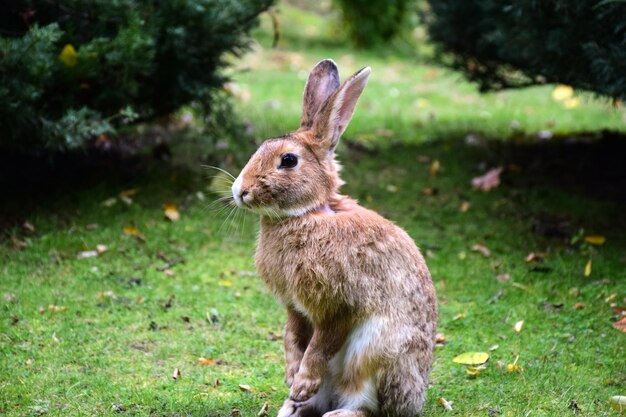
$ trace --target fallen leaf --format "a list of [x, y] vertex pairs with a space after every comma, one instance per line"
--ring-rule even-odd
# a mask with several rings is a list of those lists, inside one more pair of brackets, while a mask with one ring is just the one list
[[436, 188], [426, 187], [428, 188], [424, 188], [421, 190], [421, 194], [427, 196], [432, 196], [438, 194], [438, 189]]
[[530, 252], [525, 259], [526, 264], [527, 263], [531, 263], [545, 259], [546, 253], [542, 252]]
[[466, 369], [466, 373], [467, 373], [469, 377], [476, 377], [480, 375], [482, 371], [487, 369], [487, 366], [484, 364], [476, 367], [467, 367]]
[[573, 98], [569, 98], [563, 101], [563, 104], [566, 109], [570, 109], [579, 107], [581, 104], [581, 100], [577, 97], [571, 97]]
[[32, 233], [36, 232], [35, 231], [35, 228], [30, 222], [26, 221], [22, 224], [22, 227]]
[[573, 88], [571, 86], [565, 85], [557, 85], [552, 92], [552, 96], [553, 100], [558, 101], [563, 101], [572, 98], [574, 94]]
[[452, 318], [452, 321], [457, 321], [466, 317], [466, 313], [464, 312], [460, 313], [459, 313]]
[[519, 320], [521, 321], [517, 321], [514, 326], [514, 331], [519, 334], [521, 332], [524, 322], [524, 320]]
[[591, 275], [592, 271], [592, 261], [593, 260], [589, 259], [586, 264], [584, 270], [584, 275], [585, 277], [589, 277]]
[[607, 239], [603, 236], [599, 235], [589, 235], [584, 237], [585, 242], [586, 242], [592, 245], [603, 245]]
[[231, 281], [227, 280], [219, 280], [218, 283], [219, 286], [224, 287], [233, 287], [234, 284]]
[[210, 366], [216, 365], [216, 361], [213, 359], [209, 359], [202, 357], [201, 356], [198, 360], [198, 363], [199, 365]]
[[441, 333], [437, 333], [436, 336], [436, 343], [439, 344], [443, 344], [447, 343], [446, 337], [445, 335]]
[[18, 296], [14, 293], [5, 293], [4, 296], [4, 300], [8, 303], [13, 303], [17, 301], [18, 300]]
[[467, 201], [463, 201], [460, 206], [459, 209], [459, 211], [463, 213], [467, 212], [470, 208], [471, 207], [471, 203]]
[[612, 324], [612, 325], [614, 328], [623, 332], [626, 332], [626, 317], [623, 317], [623, 318]]
[[91, 231], [98, 229], [99, 225], [97, 224], [94, 223], [86, 225], [86, 230]]
[[499, 347], [499, 345], [497, 344], [493, 345], [488, 349], [490, 351], [494, 351], [498, 349]]
[[96, 244], [96, 251], [98, 254], [102, 254], [108, 250], [107, 246], [102, 244], [98, 244], [97, 246]]
[[179, 379], [181, 376], [181, 374], [179, 368], [175, 368], [172, 375], [172, 378], [175, 380]]
[[134, 189], [125, 190], [119, 193], [119, 196], [124, 197], [132, 197], [140, 190], [137, 188], [132, 188]]
[[517, 355], [513, 363], [507, 365], [507, 371], [511, 373], [519, 373], [523, 372], [523, 368], [519, 365], [517, 363], [519, 359], [519, 355]]
[[472, 185], [475, 189], [480, 190], [486, 192], [496, 187], [500, 184], [500, 176], [503, 170], [502, 166], [490, 170], [485, 174], [481, 176], [472, 179]]
[[386, 190], [389, 192], [394, 193], [396, 193], [398, 190], [397, 186], [390, 184], [386, 186]]
[[94, 257], [98, 256], [98, 252], [94, 250], [92, 251], [83, 251], [78, 253], [77, 255], [77, 259], [82, 259], [87, 258]]
[[454, 358], [453, 357], [453, 362], [456, 363], [469, 366], [476, 366], [481, 365], [485, 363], [489, 360], [489, 354], [485, 352], [467, 352], [462, 354], [458, 355]]
[[13, 248], [17, 250], [21, 250], [25, 249], [30, 245], [25, 241], [21, 240], [14, 236], [11, 239]]
[[141, 234], [138, 228], [134, 226], [125, 226], [123, 229], [124, 234], [129, 235], [127, 236], [132, 236], [143, 242], [146, 240], [145, 235]]
[[609, 398], [609, 403], [613, 409], [617, 411], [622, 412], [626, 411], [626, 396], [613, 396]]
[[165, 275], [171, 277], [175, 275], [175, 272], [171, 269], [164, 269], [163, 272]]
[[107, 207], [111, 207], [117, 203], [117, 199], [114, 197], [112, 197], [105, 200], [101, 203], [102, 206]]
[[443, 406], [446, 411], [451, 411], [453, 410], [452, 406], [452, 402], [446, 400], [445, 398], [441, 397], [439, 399], [438, 397], [438, 402]]
[[508, 273], [504, 273], [496, 276], [496, 280], [500, 282], [507, 282], [511, 280], [511, 275]]
[[573, 309], [578, 310], [584, 309], [587, 305], [586, 303], [582, 302], [576, 302], [572, 307]]
[[175, 204], [173, 203], [165, 203], [163, 207], [164, 207], [164, 213], [167, 218], [171, 221], [174, 222], [180, 220], [180, 214]]
[[475, 252], [480, 252], [483, 256], [488, 257], [490, 257], [491, 253], [489, 249], [485, 246], [480, 244], [474, 244], [470, 249]]
[[238, 384], [239, 388], [243, 391], [249, 392], [252, 391], [252, 387], [246, 384]]
[[49, 310], [47, 311], [58, 312], [62, 312], [67, 310], [67, 307], [65, 306], [61, 306], [50, 304], [49, 304], [47, 309]]
[[617, 293], [612, 293], [614, 294], [611, 294], [607, 297], [605, 299], [605, 303], [611, 303], [615, 301], [616, 301], [617, 297]]
[[260, 411], [257, 413], [257, 417], [266, 417], [270, 414], [268, 413], [269, 407], [268, 402], [265, 402], [262, 407]]
[[435, 177], [438, 171], [440, 170], [441, 166], [440, 162], [437, 160], [433, 160], [429, 168], [429, 174], [431, 177]]

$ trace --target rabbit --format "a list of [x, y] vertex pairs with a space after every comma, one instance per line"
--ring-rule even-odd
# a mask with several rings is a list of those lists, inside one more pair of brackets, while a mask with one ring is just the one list
[[357, 101], [365, 87], [371, 71], [369, 67], [361, 69], [340, 85], [338, 69], [333, 60], [327, 59], [318, 63], [310, 72], [304, 91], [302, 116], [299, 129], [292, 133], [265, 141], [252, 156], [232, 185], [232, 197], [238, 206], [260, 214], [260, 229], [254, 263], [260, 276], [286, 308], [287, 316], [284, 339], [285, 361], [285, 381], [290, 390], [289, 396], [278, 413], [278, 417], [361, 417], [384, 416], [412, 417], [421, 412], [433, 359], [438, 311], [435, 292], [430, 274], [423, 257], [413, 241], [403, 229], [338, 192], [343, 182], [339, 176], [340, 167], [335, 158], [335, 149], [352, 116]]

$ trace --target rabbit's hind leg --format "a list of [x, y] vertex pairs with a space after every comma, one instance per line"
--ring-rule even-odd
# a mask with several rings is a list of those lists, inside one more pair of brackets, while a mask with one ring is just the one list
[[420, 368], [419, 363], [413, 358], [405, 357], [382, 374], [378, 388], [378, 396], [381, 414], [386, 416], [403, 417], [413, 417], [421, 413], [425, 399], [427, 379], [428, 371]]

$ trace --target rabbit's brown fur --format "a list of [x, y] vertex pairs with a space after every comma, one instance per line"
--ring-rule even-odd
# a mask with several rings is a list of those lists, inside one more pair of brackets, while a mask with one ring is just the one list
[[[256, 255], [256, 267], [269, 287], [287, 307], [288, 317], [285, 333], [285, 380], [290, 389], [290, 397], [279, 412], [280, 417], [296, 416], [359, 417], [385, 415], [410, 417], [421, 411], [433, 358], [437, 317], [436, 297], [429, 272], [422, 256], [410, 237], [399, 227], [337, 192], [342, 183], [338, 175], [339, 167], [334, 158], [334, 150], [351, 117], [358, 98], [366, 84], [369, 68], [359, 71], [339, 87], [338, 70], [332, 61], [326, 59], [313, 68], [305, 89], [303, 115], [300, 129], [290, 135], [266, 141], [252, 157], [233, 186], [233, 195], [238, 205], [261, 213], [261, 228]], [[280, 159], [287, 154], [298, 156], [296, 167], [283, 168]]]

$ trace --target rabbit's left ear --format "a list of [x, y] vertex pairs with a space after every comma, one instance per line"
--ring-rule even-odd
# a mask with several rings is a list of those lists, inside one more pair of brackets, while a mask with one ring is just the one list
[[311, 127], [314, 117], [331, 94], [339, 88], [340, 84], [338, 69], [333, 60], [326, 59], [317, 63], [310, 73], [305, 88], [303, 98], [303, 107], [300, 127], [307, 129]]
[[322, 145], [330, 151], [334, 151], [342, 134], [344, 133], [352, 117], [357, 102], [367, 83], [371, 70], [368, 66], [353, 74], [345, 83], [329, 97], [317, 114], [313, 122], [312, 129], [316, 136], [320, 141]]

